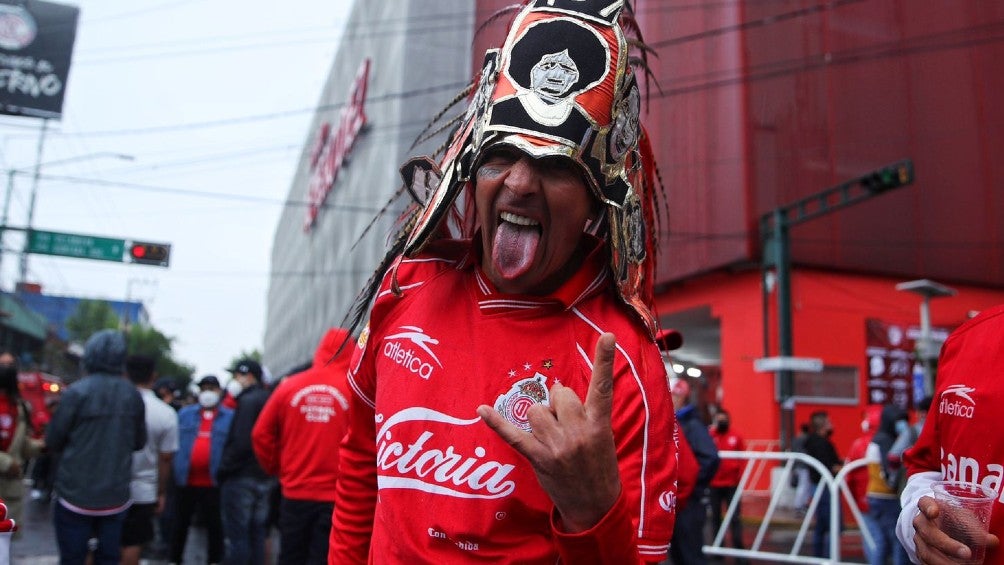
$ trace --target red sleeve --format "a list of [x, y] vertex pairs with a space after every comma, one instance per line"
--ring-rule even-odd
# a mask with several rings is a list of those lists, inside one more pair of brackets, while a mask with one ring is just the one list
[[343, 564], [366, 564], [368, 558], [377, 494], [374, 409], [355, 393], [351, 401], [349, 430], [340, 447], [339, 479], [336, 485], [336, 495], [329, 544], [328, 565]]
[[[606, 538], [603, 543], [612, 545], [604, 552], [633, 555], [629, 561], [613, 560], [608, 563], [633, 563], [643, 561], [661, 561], [666, 559], [675, 516], [678, 464], [678, 456], [674, 433], [676, 423], [660, 353], [654, 344], [639, 335], [636, 348], [629, 347], [630, 339], [623, 338], [624, 348], [615, 360], [614, 393], [611, 422], [614, 432], [625, 509], [623, 517], [619, 511], [609, 513], [604, 522], [616, 521], [622, 524], [606, 526], [616, 538]], [[629, 538], [619, 537], [623, 527], [628, 528]], [[626, 543], [626, 548], [614, 549]]]
[[285, 388], [280, 384], [276, 391], [271, 395], [261, 412], [252, 430], [252, 446], [256, 457], [263, 470], [270, 475], [278, 475], [280, 470], [280, 454], [279, 449], [282, 430], [280, 411], [285, 404], [284, 397]]
[[611, 509], [592, 529], [572, 534], [563, 532], [560, 525], [560, 518], [554, 510], [551, 515], [551, 527], [556, 543], [561, 563], [590, 564], [638, 564], [643, 562], [637, 551], [637, 541], [633, 530], [630, 503], [624, 489]]

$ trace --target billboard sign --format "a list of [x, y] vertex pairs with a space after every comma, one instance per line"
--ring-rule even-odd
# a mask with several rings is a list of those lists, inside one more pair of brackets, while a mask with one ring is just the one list
[[[905, 410], [912, 408], [915, 401], [924, 395], [924, 390], [915, 390], [917, 383], [915, 376], [918, 372], [922, 374], [921, 361], [917, 355], [917, 348], [921, 335], [921, 330], [917, 325], [898, 324], [876, 319], [866, 319], [866, 352], [868, 372], [867, 383], [869, 404], [886, 404], [891, 403]], [[952, 329], [935, 327], [931, 331], [933, 340], [943, 342]]]
[[27, 0], [20, 3], [0, 3], [0, 114], [56, 119], [60, 118], [79, 15], [79, 7], [35, 0]]

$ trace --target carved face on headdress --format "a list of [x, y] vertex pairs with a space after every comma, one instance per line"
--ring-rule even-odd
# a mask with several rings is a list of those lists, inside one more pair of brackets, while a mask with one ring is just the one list
[[579, 73], [574, 60], [569, 56], [567, 48], [559, 53], [546, 54], [532, 67], [530, 75], [532, 92], [549, 103], [554, 103], [564, 99], [570, 88], [578, 79]]

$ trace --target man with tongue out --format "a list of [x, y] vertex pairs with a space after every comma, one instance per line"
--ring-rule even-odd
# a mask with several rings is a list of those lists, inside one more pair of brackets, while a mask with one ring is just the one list
[[470, 87], [474, 97], [442, 160], [410, 160], [401, 171], [412, 195], [431, 187], [429, 199], [414, 211], [360, 303], [369, 314], [350, 363], [348, 380], [353, 393], [349, 429], [342, 443], [328, 563], [639, 563], [665, 560], [676, 514], [676, 466], [675, 419], [655, 334], [659, 326], [651, 308], [654, 230], [646, 227], [654, 217], [651, 153], [638, 121], [638, 93], [620, 21], [624, 0], [528, 0], [516, 15], [502, 48], [487, 52], [482, 73]]
[[517, 150], [502, 147], [488, 152], [476, 174], [475, 200], [481, 227], [482, 267], [486, 275], [499, 291], [511, 294], [530, 294], [543, 295], [551, 293], [578, 270], [584, 257], [580, 245], [587, 223], [598, 214], [599, 204], [591, 195], [586, 187], [581, 169], [570, 159], [555, 157], [535, 159]]

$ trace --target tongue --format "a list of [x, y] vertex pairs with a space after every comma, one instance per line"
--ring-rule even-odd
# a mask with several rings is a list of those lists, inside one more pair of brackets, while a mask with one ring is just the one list
[[507, 222], [501, 222], [496, 230], [492, 255], [493, 262], [500, 275], [508, 279], [514, 279], [528, 271], [535, 255], [540, 236], [538, 226], [521, 226]]

